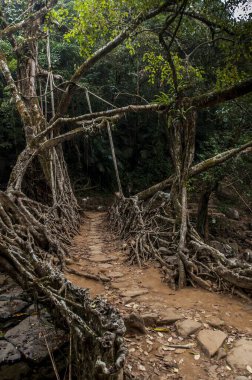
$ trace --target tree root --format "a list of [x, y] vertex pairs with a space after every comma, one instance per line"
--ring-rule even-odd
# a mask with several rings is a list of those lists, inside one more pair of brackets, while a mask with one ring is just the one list
[[181, 271], [184, 271], [185, 281], [194, 286], [198, 286], [211, 291], [227, 291], [238, 294], [243, 294], [243, 298], [252, 296], [252, 265], [239, 258], [229, 259], [222, 253], [204, 242], [189, 221], [187, 223], [187, 232], [185, 238], [185, 244], [181, 248], [181, 232], [182, 228], [174, 216], [174, 209], [167, 193], [158, 192], [148, 201], [138, 201], [137, 197], [117, 199], [109, 211], [109, 220], [111, 228], [123, 239], [125, 240], [128, 246], [128, 259], [130, 263], [137, 263], [139, 266], [149, 260], [153, 260], [158, 261], [161, 265], [165, 280], [174, 288], [179, 286]]
[[[126, 351], [123, 340], [125, 329], [124, 323], [117, 310], [112, 307], [105, 301], [99, 298], [91, 299], [87, 290], [78, 288], [65, 279], [58, 266], [62, 269], [70, 238], [76, 231], [77, 223], [80, 219], [77, 213], [74, 226], [67, 219], [67, 209], [59, 215], [57, 211], [27, 198], [24, 194], [15, 192], [4, 193], [0, 191], [0, 265], [32, 295], [46, 305], [57, 323], [71, 331], [72, 359], [72, 369], [74, 377], [85, 380], [98, 378], [115, 379], [123, 366], [125, 361]], [[62, 219], [65, 223], [66, 228], [62, 229]]]

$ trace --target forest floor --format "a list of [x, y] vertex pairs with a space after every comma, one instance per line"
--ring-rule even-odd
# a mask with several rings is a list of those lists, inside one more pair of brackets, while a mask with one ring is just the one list
[[109, 230], [105, 219], [107, 213], [101, 212], [87, 211], [80, 232], [75, 238], [70, 253], [70, 258], [66, 270], [66, 277], [76, 285], [85, 288], [89, 288], [92, 296], [102, 296], [119, 309], [125, 320], [127, 328], [126, 341], [129, 352], [125, 371], [132, 379], [149, 379], [153, 380], [176, 379], [192, 380], [219, 379], [252, 379], [252, 304], [231, 295], [211, 293], [201, 289], [187, 288], [175, 292], [164, 283], [159, 269], [155, 263], [148, 263], [144, 267], [130, 266], [125, 262], [126, 256], [123, 243], [117, 239]]

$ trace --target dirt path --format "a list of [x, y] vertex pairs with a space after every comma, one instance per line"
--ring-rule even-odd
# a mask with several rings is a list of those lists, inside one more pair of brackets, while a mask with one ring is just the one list
[[[204, 379], [235, 379], [239, 375], [245, 375], [247, 379], [252, 379], [249, 367], [242, 370], [234, 370], [227, 363], [226, 358], [217, 358], [218, 354], [210, 358], [203, 352], [196, 339], [197, 333], [183, 338], [177, 330], [174, 322], [178, 319], [196, 321], [202, 324], [201, 328], [205, 330], [213, 330], [226, 333], [227, 337], [223, 346], [222, 355], [230, 351], [235, 341], [242, 337], [252, 337], [252, 306], [232, 296], [214, 294], [200, 289], [188, 288], [175, 292], [162, 282], [159, 270], [155, 265], [148, 264], [143, 268], [128, 266], [125, 262], [125, 255], [122, 248], [122, 242], [117, 241], [113, 235], [106, 229], [105, 214], [97, 212], [87, 212], [85, 222], [82, 226], [79, 235], [75, 237], [71, 252], [72, 263], [68, 264], [68, 270], [77, 271], [80, 275], [66, 273], [67, 278], [77, 285], [82, 287], [89, 288], [91, 295], [102, 295], [118, 308], [126, 318], [132, 313], [142, 316], [147, 326], [145, 336], [134, 332], [126, 336], [130, 354], [127, 362], [126, 369], [136, 379], [182, 379], [187, 380]], [[130, 322], [126, 323], [133, 329], [140, 331], [143, 327], [140, 320], [134, 323]], [[189, 343], [194, 346], [189, 349], [169, 347], [171, 345], [185, 345]], [[86, 278], [80, 274], [89, 274], [100, 277], [101, 281]], [[157, 321], [164, 326], [155, 329]]]

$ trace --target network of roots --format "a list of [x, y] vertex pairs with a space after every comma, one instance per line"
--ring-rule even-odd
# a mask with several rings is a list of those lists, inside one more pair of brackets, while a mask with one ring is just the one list
[[192, 224], [188, 221], [186, 241], [186, 247], [180, 254], [178, 248], [180, 232], [180, 225], [174, 214], [169, 194], [162, 192], [158, 192], [148, 201], [138, 201], [137, 197], [117, 199], [110, 211], [109, 216], [109, 220], [111, 227], [127, 244], [127, 248], [128, 259], [130, 263], [136, 263], [140, 266], [148, 260], [154, 260], [160, 263], [165, 281], [169, 283], [172, 287], [176, 288], [179, 282], [179, 276], [183, 275], [186, 282], [194, 286], [200, 286], [208, 290], [217, 291], [225, 290], [234, 292], [246, 298], [252, 296], [252, 266], [248, 263], [240, 258], [236, 257], [231, 259], [227, 258], [223, 253], [207, 244], [201, 238]]
[[125, 328], [123, 320], [116, 309], [100, 298], [91, 299], [87, 290], [76, 287], [69, 282], [61, 271], [68, 248], [73, 236], [78, 230], [80, 219], [76, 203], [70, 204], [63, 202], [53, 207], [49, 207], [28, 198], [23, 194], [18, 192], [0, 193], [0, 266], [10, 274], [37, 301], [45, 305], [52, 314], [55, 321], [68, 332], [72, 350], [71, 356], [73, 372], [78, 379], [95, 379], [97, 374], [106, 374], [117, 373], [124, 364], [126, 352], [123, 339]]

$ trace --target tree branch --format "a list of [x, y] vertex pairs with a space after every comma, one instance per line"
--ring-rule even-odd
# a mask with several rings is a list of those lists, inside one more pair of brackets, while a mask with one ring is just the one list
[[63, 134], [50, 139], [42, 143], [39, 147], [39, 152], [56, 146], [64, 142], [72, 139], [78, 135], [81, 134], [91, 135], [91, 134], [95, 133], [104, 127], [107, 127], [107, 123], [108, 121], [112, 123], [118, 121], [119, 117], [121, 116], [117, 115], [110, 118], [99, 118], [94, 121], [90, 121], [85, 124], [83, 122], [83, 125]]
[[[206, 160], [192, 167], [189, 172], [189, 177], [193, 177], [201, 173], [210, 169], [211, 168], [221, 164], [226, 161], [249, 148], [252, 147], [252, 140], [247, 143], [237, 148], [234, 148], [218, 154], [217, 155]], [[157, 191], [161, 191], [166, 188], [172, 185], [172, 184], [175, 177], [176, 176], [172, 175], [160, 183], [154, 185], [151, 187], [136, 194], [139, 200], [144, 200], [149, 198], [154, 195]]]
[[193, 98], [192, 99], [191, 105], [199, 109], [200, 108], [204, 108], [218, 104], [230, 100], [240, 97], [247, 94], [252, 91], [252, 78], [243, 81], [228, 88], [222, 90], [211, 92], [201, 95], [197, 96]]
[[25, 27], [29, 25], [35, 20], [44, 16], [45, 15], [57, 4], [58, 0], [50, 0], [47, 4], [47, 5], [42, 8], [25, 19], [15, 24], [10, 25], [6, 26], [3, 30], [0, 31], [0, 37], [8, 36]]
[[184, 15], [197, 20], [204, 24], [211, 29], [211, 30], [216, 28], [225, 31], [227, 34], [235, 36], [235, 33], [226, 27], [217, 23], [218, 22], [212, 21], [210, 20], [201, 14], [200, 14], [196, 12], [185, 11], [184, 14]]
[[58, 128], [60, 124], [81, 124], [84, 122], [89, 121], [96, 122], [100, 118], [110, 118], [110, 117], [122, 115], [129, 112], [133, 112], [156, 111], [166, 111], [169, 106], [167, 105], [163, 105], [152, 103], [154, 104], [140, 105], [130, 105], [123, 107], [110, 110], [81, 115], [76, 117], [66, 118], [58, 118], [49, 125], [48, 128], [43, 131], [35, 137], [35, 141], [41, 141], [46, 135], [57, 127]]
[[190, 169], [189, 176], [192, 177], [197, 175], [210, 169], [211, 168], [221, 164], [222, 163], [230, 159], [238, 154], [243, 151], [244, 151], [249, 148], [252, 147], [252, 140], [247, 143], [237, 148], [234, 148], [230, 150], [225, 151], [216, 155], [216, 156], [210, 158], [194, 166]]
[[98, 50], [79, 67], [73, 75], [67, 88], [65, 93], [64, 93], [60, 102], [59, 108], [57, 112], [58, 115], [62, 115], [66, 112], [70, 102], [73, 94], [75, 90], [75, 85], [87, 72], [94, 64], [113, 50], [129, 37], [132, 32], [143, 22], [155, 17], [162, 12], [166, 10], [166, 8], [174, 3], [174, 1], [169, 2], [167, 1], [159, 7], [153, 10], [146, 14], [141, 14], [127, 27], [118, 35], [111, 41]]
[[0, 69], [11, 92], [13, 100], [15, 103], [20, 116], [25, 128], [26, 137], [28, 142], [30, 141], [33, 134], [32, 121], [29, 112], [18, 91], [17, 87], [13, 78], [10, 71], [4, 56], [0, 53]]

